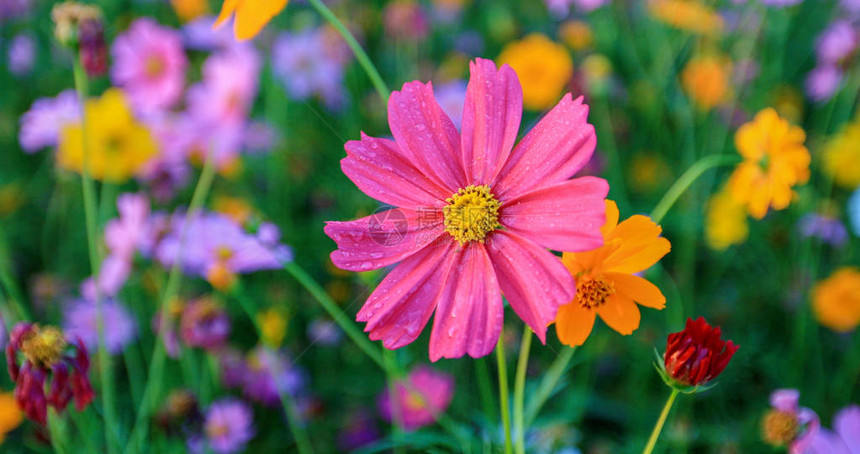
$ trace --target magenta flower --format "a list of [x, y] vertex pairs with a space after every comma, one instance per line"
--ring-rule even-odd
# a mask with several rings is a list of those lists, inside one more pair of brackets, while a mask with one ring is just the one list
[[389, 421], [396, 420], [407, 430], [414, 430], [434, 423], [440, 414], [444, 412], [451, 402], [454, 394], [454, 378], [447, 374], [437, 372], [426, 366], [419, 366], [410, 373], [406, 379], [395, 383], [393, 392], [388, 389], [379, 396], [379, 407], [383, 418]]
[[599, 228], [605, 221], [604, 201], [609, 185], [602, 179], [591, 177], [567, 180], [587, 163], [596, 145], [594, 128], [586, 122], [588, 107], [568, 94], [514, 147], [522, 112], [522, 90], [516, 74], [508, 65], [498, 70], [492, 61], [479, 59], [471, 64], [471, 75], [463, 111], [462, 135], [436, 102], [432, 85], [414, 81], [391, 95], [388, 107], [389, 122], [395, 141], [366, 136], [346, 143], [347, 157], [340, 162], [344, 172], [362, 191], [381, 202], [400, 207], [351, 222], [329, 222], [324, 230], [339, 246], [331, 255], [334, 265], [350, 271], [365, 271], [400, 263], [382, 282], [357, 314], [373, 340], [382, 340], [385, 347], [393, 350], [415, 341], [435, 310], [429, 353], [431, 359], [486, 356], [496, 345], [503, 321], [502, 291], [518, 316], [545, 342], [545, 333], [559, 306], [571, 301], [575, 293], [574, 280], [558, 258], [544, 248], [566, 251], [591, 250], [604, 244]]
[[160, 25], [150, 18], [142, 18], [134, 21], [128, 30], [117, 37], [112, 48], [113, 62], [111, 78], [115, 84], [124, 88], [134, 106], [144, 112], [150, 112], [171, 107], [180, 99], [184, 86], [187, 61], [183, 48], [180, 32]]
[[202, 297], [187, 304], [183, 311], [180, 323], [180, 333], [183, 341], [189, 346], [203, 348], [209, 350], [214, 350], [224, 345], [230, 333], [231, 326], [229, 317], [223, 307], [212, 298]]

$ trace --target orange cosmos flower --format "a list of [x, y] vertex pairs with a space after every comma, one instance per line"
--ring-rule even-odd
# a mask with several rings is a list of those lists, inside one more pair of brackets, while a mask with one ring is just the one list
[[834, 272], [830, 277], [816, 284], [812, 291], [812, 297], [813, 311], [820, 324], [838, 332], [848, 332], [860, 325], [860, 269], [852, 267], [842, 267]]
[[234, 26], [234, 33], [237, 40], [247, 40], [252, 38], [257, 35], [266, 24], [287, 6], [288, 0], [225, 0], [218, 18], [214, 25], [217, 27], [235, 13]]
[[746, 206], [751, 216], [757, 219], [762, 219], [770, 208], [778, 210], [788, 207], [794, 193], [791, 187], [809, 180], [810, 153], [804, 145], [806, 136], [802, 128], [792, 125], [770, 107], [759, 112], [752, 121], [741, 126], [735, 136], [735, 146], [744, 160], [734, 171], [728, 182], [728, 188], [733, 198], [739, 203]]
[[605, 245], [592, 251], [574, 253], [564, 252], [562, 260], [576, 280], [576, 294], [572, 302], [560, 307], [555, 320], [557, 333], [562, 343], [571, 346], [582, 345], [591, 332], [597, 314], [612, 328], [623, 335], [628, 335], [638, 328], [640, 321], [640, 312], [635, 303], [660, 310], [665, 306], [666, 298], [655, 285], [636, 274], [652, 266], [670, 251], [671, 246], [668, 240], [660, 236], [662, 228], [644, 215], [635, 215], [618, 224], [619, 212], [616, 203], [606, 199], [606, 222], [601, 229]]

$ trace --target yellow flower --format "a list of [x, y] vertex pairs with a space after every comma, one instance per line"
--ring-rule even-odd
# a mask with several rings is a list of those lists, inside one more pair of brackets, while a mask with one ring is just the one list
[[824, 149], [823, 157], [824, 171], [831, 176], [836, 184], [847, 189], [853, 189], [860, 186], [860, 118], [848, 125], [841, 133], [829, 140]]
[[221, 213], [229, 217], [239, 224], [244, 225], [255, 213], [254, 209], [247, 200], [238, 197], [220, 196], [216, 196], [213, 201], [213, 207], [214, 211]]
[[652, 16], [666, 24], [685, 31], [705, 35], [718, 34], [724, 29], [724, 22], [720, 15], [707, 6], [696, 0], [651, 0], [649, 4], [649, 10]]
[[0, 444], [5, 440], [5, 435], [19, 426], [23, 420], [23, 415], [12, 393], [0, 393]]
[[570, 81], [573, 74], [573, 63], [565, 48], [561, 45], [551, 40], [544, 35], [535, 33], [527, 36], [522, 40], [509, 43], [502, 51], [497, 60], [499, 64], [509, 64], [516, 72], [523, 88], [523, 103], [525, 108], [533, 110], [542, 110], [550, 107], [557, 102], [566, 86]]
[[601, 229], [605, 242], [603, 247], [590, 251], [574, 253], [564, 252], [562, 261], [575, 278], [577, 288], [574, 301], [560, 307], [555, 321], [557, 333], [561, 342], [570, 346], [582, 345], [590, 334], [597, 315], [614, 330], [625, 335], [630, 334], [639, 327], [640, 313], [636, 303], [656, 309], [662, 309], [667, 301], [658, 287], [636, 274], [652, 266], [670, 251], [671, 246], [668, 240], [660, 236], [662, 228], [643, 215], [635, 215], [618, 224], [619, 212], [615, 202], [606, 200], [606, 222]]
[[607, 82], [613, 70], [611, 61], [603, 54], [596, 53], [588, 56], [582, 61], [581, 70], [584, 75], [589, 88], [592, 93], [599, 91], [604, 92], [608, 87]]
[[707, 210], [705, 226], [705, 240], [709, 247], [718, 251], [723, 251], [732, 245], [742, 243], [748, 238], [749, 228], [746, 215], [746, 208], [734, 200], [734, 199], [725, 188], [712, 196], [707, 205]]
[[275, 349], [280, 347], [285, 337], [288, 325], [287, 317], [281, 311], [271, 308], [257, 314], [257, 318], [261, 331], [261, 342], [268, 347]]
[[732, 67], [731, 62], [723, 57], [709, 56], [692, 59], [685, 67], [681, 75], [682, 85], [689, 97], [700, 107], [705, 110], [709, 110], [725, 101], [731, 93], [730, 84], [730, 78]]
[[628, 170], [628, 175], [630, 187], [637, 192], [650, 193], [666, 185], [671, 179], [671, 169], [664, 159], [661, 158], [659, 154], [648, 151], [643, 151], [632, 156]]
[[0, 186], [0, 219], [7, 216], [15, 211], [24, 204], [24, 191], [19, 183], [12, 183]]
[[[120, 183], [126, 180], [141, 169], [158, 151], [156, 143], [148, 129], [134, 118], [123, 92], [117, 89], [109, 89], [100, 98], [88, 100], [86, 104], [88, 151], [88, 166], [90, 174], [94, 179]], [[62, 168], [81, 173], [84, 165], [83, 129], [80, 123], [68, 125], [62, 130], [57, 155], [58, 165]]]
[[237, 40], [247, 40], [252, 38], [257, 35], [268, 22], [278, 14], [287, 6], [288, 0], [225, 0], [222, 6], [221, 12], [214, 25], [216, 27], [220, 25], [235, 13], [234, 24], [234, 33]]
[[788, 207], [794, 194], [792, 187], [807, 182], [809, 177], [810, 153], [804, 145], [805, 133], [800, 127], [792, 125], [778, 115], [774, 109], [768, 108], [759, 112], [752, 121], [741, 126], [735, 136], [735, 145], [744, 161], [736, 167], [728, 182], [729, 191], [736, 201], [746, 206], [751, 216], [757, 219], [763, 218], [770, 207], [777, 210]]
[[208, 2], [205, 0], [170, 0], [170, 3], [177, 15], [182, 22], [189, 22], [209, 12]]
[[820, 324], [835, 331], [846, 332], [853, 330], [860, 324], [860, 269], [852, 267], [844, 267], [837, 270], [828, 278], [816, 284], [812, 291], [812, 298], [813, 310]]
[[573, 51], [581, 51], [590, 47], [593, 42], [593, 34], [591, 28], [586, 22], [578, 20], [570, 20], [565, 22], [560, 26], [559, 35], [564, 43], [568, 45]]

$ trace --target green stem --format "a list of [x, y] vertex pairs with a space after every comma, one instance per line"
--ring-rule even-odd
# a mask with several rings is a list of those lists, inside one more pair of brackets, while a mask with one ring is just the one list
[[[11, 255], [9, 252], [4, 231], [2, 225], [0, 225], [0, 286], [6, 294], [8, 299], [16, 311], [19, 320], [31, 320], [32, 316], [25, 305], [24, 307], [22, 295], [12, 274], [11, 265]], [[12, 322], [12, 320], [7, 320], [7, 323]]]
[[337, 305], [314, 279], [307, 274], [301, 267], [294, 262], [289, 262], [283, 268], [304, 287], [320, 304], [339, 326], [353, 341], [357, 346], [385, 371], [393, 375], [396, 375], [395, 371], [389, 370], [390, 366], [383, 358], [379, 350], [372, 343], [340, 309]]
[[139, 445], [148, 431], [149, 416], [161, 392], [166, 356], [164, 337], [169, 321], [167, 311], [168, 303], [175, 297], [178, 292], [181, 281], [180, 264], [181, 255], [188, 227], [190, 222], [203, 205], [207, 197], [215, 175], [215, 167], [210, 151], [205, 160], [204, 166], [195, 188], [183, 223], [176, 257], [171, 267], [166, 286], [159, 303], [160, 330], [156, 340], [147, 376], [147, 380], [142, 403], [138, 410], [130, 441], [127, 446], [125, 452], [137, 452]]
[[82, 180], [82, 191], [89, 256], [92, 276], [96, 283], [95, 287], [95, 297], [97, 309], [97, 328], [99, 341], [97, 354], [99, 362], [99, 366], [103, 409], [106, 427], [105, 434], [108, 452], [113, 453], [117, 451], [119, 442], [117, 435], [117, 411], [116, 407], [112, 359], [105, 346], [105, 331], [103, 316], [103, 303], [98, 286], [100, 272], [101, 260], [98, 243], [100, 236], [98, 230], [98, 216], [95, 184], [91, 176], [89, 168], [90, 153], [88, 135], [89, 127], [86, 115], [86, 105], [89, 94], [88, 81], [87, 75], [79, 59], [74, 59], [73, 68], [75, 84], [81, 110], [82, 146], [83, 153]]
[[53, 409], [48, 409], [48, 428], [51, 446], [57, 454], [63, 454], [67, 452], [66, 445], [67, 447], [67, 441], [66, 432], [62, 426], [62, 417], [56, 413]]
[[[279, 393], [282, 406], [287, 418], [289, 427], [291, 431], [297, 447], [299, 454], [311, 454], [313, 450], [305, 432], [298, 424], [299, 415], [291, 395], [278, 386], [277, 392]], [[231, 292], [238, 301], [255, 328], [259, 340], [262, 341], [262, 328], [257, 317], [257, 311], [256, 304], [248, 296], [240, 282], [237, 282]], [[276, 376], [280, 376], [282, 371], [272, 371]], [[265, 350], [270, 350], [264, 345]], [[278, 362], [274, 361], [277, 367]]]
[[386, 85], [372, 62], [355, 38], [347, 28], [321, 0], [308, 0], [312, 7], [339, 32], [355, 55], [357, 60], [370, 79], [375, 89], [384, 102], [388, 102], [389, 92]]
[[485, 418], [490, 419], [494, 413], [495, 405], [491, 391], [491, 384], [486, 359], [481, 358], [474, 361], [475, 369], [477, 377], [479, 394], [480, 394], [481, 402]]
[[739, 160], [738, 155], [728, 155], [721, 154], [705, 156], [696, 162], [673, 184], [656, 205], [650, 216], [654, 223], [659, 223], [684, 192], [707, 170], [720, 166], [736, 164]]
[[526, 425], [530, 426], [555, 388], [558, 382], [567, 369], [567, 367], [576, 351], [576, 347], [570, 348], [565, 347], [562, 352], [543, 375], [543, 377], [536, 391], [530, 398], [529, 408], [527, 412]]
[[505, 454], [513, 454], [512, 445], [508, 398], [508, 388], [507, 369], [504, 349], [503, 332], [496, 346], [496, 355], [498, 372], [499, 390], [501, 416], [504, 433]]
[[530, 328], [526, 326], [523, 333], [518, 360], [515, 378], [514, 391], [513, 414], [515, 441], [515, 450], [516, 454], [525, 454], [525, 432], [526, 428], [524, 425], [524, 394], [525, 382], [532, 337], [532, 332]]
[[652, 453], [673, 404], [679, 392], [678, 390], [673, 388], [671, 393], [653, 430], [649, 439], [648, 443], [643, 451], [643, 454], [648, 454]]

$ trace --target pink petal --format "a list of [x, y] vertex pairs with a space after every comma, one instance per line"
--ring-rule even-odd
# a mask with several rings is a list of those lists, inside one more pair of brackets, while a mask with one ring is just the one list
[[495, 63], [490, 60], [478, 59], [470, 63], [471, 75], [467, 90], [463, 113], [461, 142], [463, 162], [467, 180], [471, 184], [489, 184], [494, 180], [500, 168], [506, 162], [516, 140], [522, 114], [522, 88], [515, 72], [507, 64], [497, 71]]
[[501, 289], [513, 309], [544, 343], [547, 327], [555, 318], [559, 306], [571, 302], [575, 294], [575, 284], [573, 278], [559, 258], [531, 241], [511, 232], [497, 229], [492, 235], [486, 245], [491, 260]]
[[498, 283], [487, 252], [483, 244], [473, 242], [464, 246], [453, 265], [451, 276], [444, 293], [439, 299], [430, 340], [429, 351], [430, 359], [435, 362], [440, 358], [458, 358], [467, 353], [475, 359], [489, 354], [495, 346], [501, 331], [503, 319], [503, 308]]
[[592, 250], [603, 245], [603, 237], [599, 229], [605, 222], [605, 200], [610, 186], [604, 179], [593, 177], [582, 177], [531, 191], [505, 203], [500, 210], [500, 222], [509, 230], [550, 249], [572, 252]]
[[499, 174], [497, 181], [493, 186], [495, 194], [503, 199], [505, 195], [516, 196], [536, 187], [557, 183], [568, 179], [578, 171], [588, 162], [596, 146], [596, 138], [593, 126], [587, 123], [588, 107], [582, 103], [582, 96], [572, 102], [570, 94], [566, 94], [563, 98], [516, 146]]
[[852, 449], [852, 453], [856, 454], [860, 454], [860, 406], [856, 405], [851, 405], [839, 411], [834, 418], [834, 428], [848, 446]]
[[328, 222], [324, 229], [325, 233], [337, 243], [338, 247], [331, 255], [332, 262], [341, 269], [353, 271], [366, 271], [390, 265], [406, 258], [434, 242], [444, 231], [441, 211], [434, 209], [411, 210], [395, 208], [390, 210], [375, 213], [371, 216], [348, 222]]
[[401, 92], [393, 91], [390, 97], [388, 107], [389, 124], [392, 134], [408, 161], [439, 186], [446, 190], [448, 197], [456, 192], [460, 188], [465, 187], [465, 176], [461, 165], [460, 138], [455, 126], [438, 104], [433, 94], [432, 84], [426, 84], [417, 81], [404, 84]]
[[428, 207], [440, 207], [445, 205], [444, 200], [452, 195], [449, 191], [438, 186], [419, 170], [407, 159], [394, 141], [367, 136], [362, 131], [360, 140], [349, 141], [344, 145], [348, 156], [341, 160], [341, 169], [362, 191], [375, 199], [387, 204], [405, 208]]
[[385, 278], [371, 295], [357, 315], [357, 320], [368, 322], [364, 330], [370, 333], [370, 340], [383, 340], [383, 345], [389, 349], [397, 349], [414, 341], [427, 323], [447, 285], [452, 265], [457, 258], [454, 243], [448, 242], [444, 244], [435, 244], [427, 247], [403, 261]]

